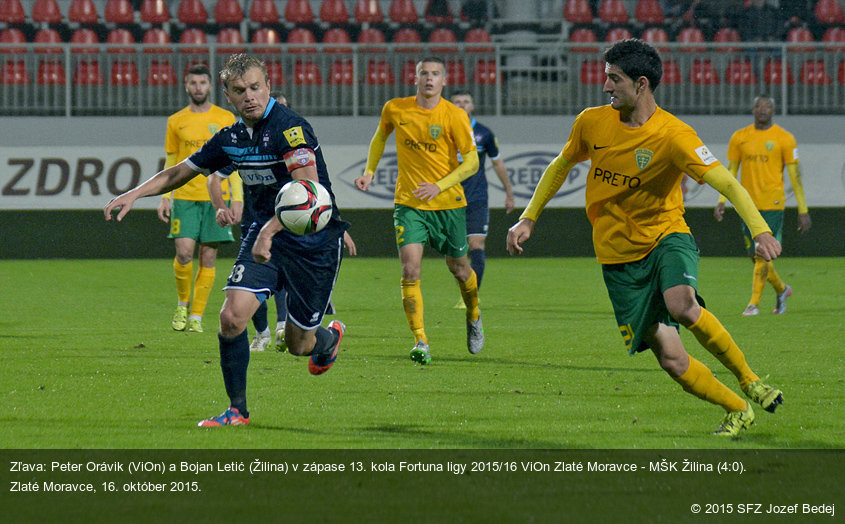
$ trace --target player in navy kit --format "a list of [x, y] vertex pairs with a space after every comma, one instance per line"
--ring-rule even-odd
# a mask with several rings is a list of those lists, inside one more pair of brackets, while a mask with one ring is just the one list
[[[246, 326], [259, 304], [282, 286], [288, 290], [288, 317], [291, 321], [284, 334], [290, 353], [301, 356], [309, 355], [308, 370], [316, 375], [327, 371], [335, 361], [345, 327], [340, 321], [332, 321], [327, 328], [320, 327], [342, 259], [342, 236], [349, 224], [340, 220], [322, 151], [310, 125], [305, 119], [271, 99], [267, 69], [262, 61], [250, 55], [238, 54], [230, 57], [220, 75], [226, 97], [241, 117], [236, 123], [219, 131], [198, 151], [181, 163], [160, 172], [136, 188], [113, 199], [104, 208], [106, 219], [110, 221], [112, 211], [119, 209], [117, 221], [127, 214], [137, 198], [163, 193], [183, 184], [200, 173], [209, 174], [233, 164], [240, 172], [244, 186], [244, 201], [255, 222], [244, 236], [238, 256], [225, 288], [226, 296], [220, 316], [220, 362], [230, 406], [223, 414], [199, 422], [202, 427], [249, 424], [246, 397], [246, 379], [250, 353]], [[308, 179], [323, 184], [332, 196], [333, 208], [332, 218], [326, 228], [316, 234], [299, 236], [284, 230], [274, 213], [275, 198], [281, 187], [293, 179]]]

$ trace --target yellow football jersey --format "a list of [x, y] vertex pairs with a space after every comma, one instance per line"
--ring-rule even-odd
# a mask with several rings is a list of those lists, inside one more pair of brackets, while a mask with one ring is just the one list
[[[200, 113], [192, 112], [188, 106], [168, 117], [165, 144], [165, 154], [176, 154], [176, 163], [180, 162], [195, 152], [215, 133], [220, 129], [235, 123], [235, 118], [232, 113], [216, 105], [212, 105], [208, 112]], [[172, 198], [184, 200], [199, 201], [209, 201], [206, 176], [197, 176], [182, 187], [175, 189], [172, 193]], [[229, 181], [224, 179], [222, 184], [224, 200], [230, 200]]]
[[798, 151], [794, 136], [776, 124], [765, 130], [759, 130], [752, 124], [735, 132], [730, 139], [727, 158], [740, 163], [740, 183], [746, 188], [758, 210], [780, 210], [785, 208], [785, 198], [783, 172], [786, 165], [798, 162]]
[[431, 201], [420, 200], [412, 194], [420, 182], [436, 183], [458, 167], [458, 154], [465, 154], [476, 149], [469, 119], [465, 111], [457, 107], [444, 98], [432, 109], [421, 108], [416, 102], [416, 96], [389, 100], [383, 108], [379, 126], [386, 137], [395, 130], [398, 161], [398, 172], [394, 203], [422, 210], [438, 210], [459, 208], [466, 205], [462, 184], [458, 184], [444, 191]]
[[588, 217], [593, 227], [593, 242], [598, 262], [605, 264], [632, 262], [644, 258], [665, 235], [676, 232], [690, 233], [684, 217], [683, 195], [679, 186], [685, 172], [699, 182], [702, 175], [720, 164], [698, 137], [693, 129], [671, 114], [659, 108], [643, 126], [634, 129], [620, 122], [618, 111], [608, 105], [584, 110], [577, 118], [562, 153], [563, 158], [573, 163], [591, 160], [586, 186], [586, 207]]

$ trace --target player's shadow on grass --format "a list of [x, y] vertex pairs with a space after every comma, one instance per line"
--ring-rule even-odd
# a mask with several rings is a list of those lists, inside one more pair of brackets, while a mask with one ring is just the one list
[[[524, 368], [533, 367], [544, 369], [579, 371], [590, 371], [630, 373], [666, 374], [659, 368], [643, 368], [596, 366], [581, 366], [555, 363], [551, 362], [534, 362], [494, 357], [486, 357], [482, 354], [476, 357], [457, 357], [436, 355], [432, 357], [431, 369], [435, 369], [439, 363], [471, 364], [472, 366], [487, 367], [493, 366], [498, 371], [504, 366]], [[402, 364], [409, 360], [407, 357], [401, 357], [394, 355], [368, 355], [367, 360], [393, 361]], [[410, 366], [418, 366], [417, 364], [409, 363]]]

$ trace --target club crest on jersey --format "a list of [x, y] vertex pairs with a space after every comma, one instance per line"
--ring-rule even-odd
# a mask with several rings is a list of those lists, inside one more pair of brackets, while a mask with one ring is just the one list
[[436, 140], [440, 135], [442, 131], [442, 126], [437, 124], [433, 124], [429, 126], [430, 137], [431, 135], [432, 139]]
[[215, 123], [211, 123], [207, 125], [208, 130], [213, 136], [219, 129], [219, 125]]
[[267, 147], [269, 146], [270, 137], [270, 133], [269, 131], [265, 131], [265, 132], [262, 136], [262, 141], [264, 146]]
[[635, 159], [637, 164], [640, 169], [644, 169], [650, 162], [654, 154], [651, 150], [642, 148], [635, 150]]
[[286, 130], [282, 132], [291, 147], [296, 147], [294, 146], [305, 144], [306, 142], [301, 126], [297, 126]]
[[766, 141], [765, 146], [767, 151], [772, 151], [775, 146], [775, 142], [770, 140], [768, 141]]

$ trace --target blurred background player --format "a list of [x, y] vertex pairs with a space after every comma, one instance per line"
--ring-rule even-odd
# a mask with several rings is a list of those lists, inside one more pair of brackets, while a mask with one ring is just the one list
[[[752, 111], [754, 123], [735, 132], [730, 139], [727, 157], [729, 163], [728, 168], [735, 178], [741, 172], [740, 180], [776, 238], [781, 242], [786, 197], [784, 187], [783, 170], [786, 166], [798, 206], [798, 232], [808, 232], [812, 225], [805, 198], [801, 177], [797, 145], [794, 136], [773, 122], [774, 100], [767, 95], [760, 95], [754, 99]], [[783, 314], [786, 310], [786, 300], [792, 293], [792, 288], [781, 279], [775, 270], [773, 262], [756, 255], [754, 241], [748, 228], [743, 222], [742, 229], [746, 248], [754, 265], [751, 299], [743, 312], [745, 316], [759, 315], [759, 303], [767, 280], [777, 293], [773, 314]], [[722, 221], [726, 200], [724, 196], [720, 196], [713, 215], [717, 221]]]
[[[176, 255], [173, 265], [176, 282], [178, 301], [171, 323], [172, 328], [179, 331], [202, 332], [202, 318], [215, 277], [215, 265], [219, 243], [234, 241], [230, 226], [220, 227], [215, 218], [216, 210], [211, 203], [205, 179], [195, 178], [185, 185], [163, 196], [158, 209], [158, 217], [165, 222], [170, 222], [169, 238], [175, 239]], [[183, 80], [190, 105], [168, 117], [165, 144], [165, 168], [178, 164], [197, 150], [218, 130], [236, 122], [232, 113], [210, 102], [210, 94], [213, 86], [209, 69], [204, 65], [195, 65], [188, 69]], [[222, 186], [222, 199], [232, 201], [232, 210], [239, 218], [243, 207], [242, 186], [236, 172]], [[200, 266], [193, 280], [193, 257], [196, 243], [200, 244], [198, 256]], [[192, 279], [194, 285], [192, 301], [191, 296]], [[188, 303], [192, 306], [188, 318]]]
[[478, 300], [477, 278], [467, 258], [465, 200], [461, 182], [479, 170], [478, 157], [467, 113], [441, 97], [446, 80], [445, 64], [440, 58], [429, 57], [417, 62], [415, 82], [417, 90], [414, 96], [389, 100], [383, 107], [379, 125], [370, 143], [364, 173], [354, 181], [359, 190], [366, 191], [370, 185], [390, 134], [396, 131], [398, 171], [394, 201], [394, 225], [402, 270], [401, 289], [403, 308], [415, 341], [409, 358], [422, 365], [429, 364], [431, 357], [423, 320], [423, 303], [420, 284], [422, 258], [425, 244], [429, 243], [444, 256], [447, 266], [457, 281], [466, 306], [467, 348], [473, 355], [483, 349], [484, 335]]
[[[485, 174], [485, 159], [489, 156], [494, 171], [501, 182], [506, 194], [504, 205], [507, 215], [514, 210], [514, 198], [512, 189], [504, 163], [499, 154], [498, 143], [494, 134], [489, 128], [477, 122], [473, 115], [474, 105], [472, 95], [465, 90], [453, 94], [451, 99], [453, 104], [467, 112], [470, 119], [479, 158], [479, 170], [461, 183], [463, 188], [467, 205], [466, 210], [467, 237], [470, 263], [477, 276], [477, 284], [480, 290], [486, 264], [485, 243], [489, 225], [488, 183]], [[462, 297], [455, 306], [456, 309], [466, 309]]]

